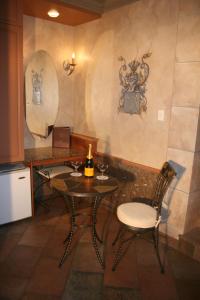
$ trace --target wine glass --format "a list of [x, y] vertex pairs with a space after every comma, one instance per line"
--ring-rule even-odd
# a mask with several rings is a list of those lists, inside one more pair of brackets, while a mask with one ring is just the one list
[[108, 164], [105, 162], [101, 161], [97, 163], [97, 167], [100, 172], [101, 172], [101, 175], [97, 176], [97, 179], [104, 180], [108, 179], [108, 176], [105, 176], [104, 174], [108, 168]]
[[83, 164], [82, 163], [81, 161], [72, 161], [71, 164], [74, 169], [74, 172], [71, 173], [71, 176], [77, 176], [77, 177], [82, 175], [82, 173], [78, 172], [79, 167]]

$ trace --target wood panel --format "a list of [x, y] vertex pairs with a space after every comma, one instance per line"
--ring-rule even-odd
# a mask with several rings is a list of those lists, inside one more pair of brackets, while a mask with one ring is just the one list
[[95, 154], [96, 154], [97, 150], [97, 147], [98, 139], [93, 137], [88, 136], [76, 133], [71, 133], [70, 138], [71, 147], [74, 148], [81, 149], [85, 151], [86, 154], [88, 150], [88, 145], [91, 144], [92, 144], [92, 153]]
[[20, 0], [1, 0], [0, 17], [0, 22], [6, 23], [14, 25], [22, 26], [23, 18], [22, 5], [22, 1]]
[[22, 28], [15, 26], [0, 23], [0, 64], [1, 68], [0, 77], [0, 104], [1, 108], [0, 113], [0, 139], [1, 143], [0, 152], [0, 163], [9, 162], [21, 161], [24, 159], [23, 142], [23, 119], [22, 74]]
[[[66, 4], [61, 1], [45, 0], [36, 0], [32, 1], [28, 0], [23, 0], [23, 13], [27, 15], [44, 19], [60, 23], [67, 25], [75, 26], [78, 25], [100, 18], [100, 14], [99, 14], [78, 8], [74, 6]], [[47, 13], [50, 9], [55, 9], [61, 14], [56, 18], [50, 18]]]

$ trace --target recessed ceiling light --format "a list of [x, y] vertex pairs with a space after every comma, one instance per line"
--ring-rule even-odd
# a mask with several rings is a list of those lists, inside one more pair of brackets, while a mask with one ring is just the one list
[[49, 10], [48, 13], [49, 17], [55, 18], [59, 16], [59, 12], [57, 10], [53, 9]]

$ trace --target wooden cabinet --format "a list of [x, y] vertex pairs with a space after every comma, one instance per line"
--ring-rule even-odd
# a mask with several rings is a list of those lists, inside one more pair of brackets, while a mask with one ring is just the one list
[[20, 0], [1, 0], [0, 3], [1, 3], [0, 14], [0, 22], [6, 23], [18, 26], [22, 26], [23, 18], [23, 12], [22, 1]]
[[[22, 12], [20, 8], [21, 3], [17, 0], [8, 0], [1, 1], [0, 20], [0, 108], [0, 163], [21, 161], [24, 160], [23, 133], [24, 128], [23, 125], [24, 114], [23, 105], [23, 79], [22, 74], [23, 70], [22, 41]], [[19, 12], [21, 12], [21, 17], [19, 16]]]

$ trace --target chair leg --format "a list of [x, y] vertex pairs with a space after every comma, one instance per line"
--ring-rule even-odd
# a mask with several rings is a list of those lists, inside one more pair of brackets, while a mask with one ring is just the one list
[[112, 246], [114, 246], [118, 240], [122, 231], [123, 227], [124, 226], [120, 226], [115, 238], [112, 243]]
[[161, 261], [159, 250], [159, 229], [160, 228], [156, 227], [153, 232], [153, 237], [154, 245], [156, 253], [160, 268], [161, 273], [164, 273], [164, 267]]
[[124, 226], [121, 226], [113, 243], [114, 244], [119, 240], [120, 240], [118, 248], [115, 255], [113, 264], [112, 271], [115, 271], [117, 266], [122, 258], [123, 256], [126, 252], [127, 251], [130, 244], [128, 244], [127, 249], [126, 247], [124, 251], [122, 251], [122, 250], [124, 243], [125, 243], [132, 240], [133, 238], [133, 237], [123, 240], [123, 237], [126, 230]]
[[119, 246], [115, 256], [113, 265], [112, 270], [113, 271], [115, 271], [117, 266], [119, 263], [122, 257], [122, 249], [123, 243], [121, 242]]
[[64, 262], [66, 257], [69, 255], [72, 242], [73, 235], [74, 231], [72, 230], [69, 235], [68, 238], [67, 243], [65, 242], [66, 243], [64, 253], [60, 260], [59, 265], [60, 268]]
[[69, 240], [71, 235], [71, 231], [70, 231], [67, 236], [63, 242], [65, 244], [66, 244], [68, 240]]

